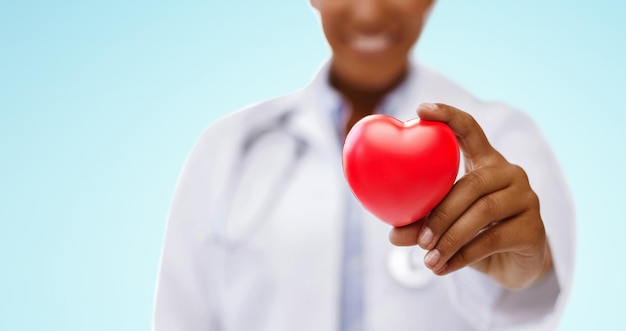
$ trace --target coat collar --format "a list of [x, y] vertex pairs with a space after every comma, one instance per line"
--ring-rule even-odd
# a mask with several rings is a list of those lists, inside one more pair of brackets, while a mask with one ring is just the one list
[[[326, 62], [321, 67], [308, 86], [299, 93], [297, 115], [294, 119], [294, 129], [316, 148], [332, 149], [340, 153], [344, 138], [338, 135], [337, 112], [344, 106], [344, 101], [338, 91], [332, 88], [329, 82], [329, 76], [330, 62]], [[417, 117], [416, 112], [418, 105], [426, 99], [426, 94], [430, 92], [423, 83], [426, 70], [421, 66], [411, 63], [408, 74], [403, 83], [399, 85], [396, 89], [386, 96], [377, 112], [388, 114], [404, 121]]]

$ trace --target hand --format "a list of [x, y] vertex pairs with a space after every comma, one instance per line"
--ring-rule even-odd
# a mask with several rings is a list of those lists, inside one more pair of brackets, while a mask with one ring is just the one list
[[505, 288], [512, 290], [525, 288], [539, 281], [552, 266], [551, 256], [542, 219], [540, 215], [538, 198], [531, 188], [525, 172], [521, 167], [511, 164], [497, 151], [490, 144], [478, 123], [467, 113], [443, 104], [422, 104], [418, 110], [418, 116], [423, 119], [444, 122], [455, 132], [465, 161], [466, 173], [453, 187], [446, 197], [424, 219], [400, 228], [392, 228], [389, 239], [394, 245], [403, 246], [418, 245], [429, 251], [425, 258], [425, 265], [439, 275], [448, 274], [468, 265], [484, 273]]

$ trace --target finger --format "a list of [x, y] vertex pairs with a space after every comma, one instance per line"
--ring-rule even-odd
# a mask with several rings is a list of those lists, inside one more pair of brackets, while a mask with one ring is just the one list
[[509, 188], [482, 197], [473, 204], [441, 237], [432, 251], [437, 251], [436, 254], [437, 259], [431, 258], [427, 260], [427, 267], [437, 271], [446, 264], [450, 258], [456, 254], [467, 244], [484, 232], [488, 232], [495, 224], [506, 219], [510, 219], [522, 213], [525, 209], [525, 204], [521, 203], [518, 197], [521, 192], [513, 188]]
[[515, 233], [517, 226], [512, 222], [505, 222], [495, 224], [475, 237], [472, 241], [468, 243], [443, 265], [433, 270], [440, 275], [448, 274], [469, 265], [476, 265], [490, 256], [496, 254], [514, 250], [515, 247], [520, 244], [520, 240]]
[[429, 250], [433, 249], [440, 238], [459, 217], [479, 199], [484, 196], [505, 188], [511, 184], [511, 175], [509, 170], [496, 169], [491, 167], [482, 167], [467, 174], [457, 181], [448, 194], [431, 212], [426, 218], [418, 238], [419, 245], [424, 249]]
[[473, 160], [483, 157], [491, 156], [495, 151], [491, 146], [481, 127], [471, 115], [451, 106], [443, 104], [430, 104], [426, 103], [419, 106], [417, 113], [420, 119], [443, 122], [450, 127], [457, 137], [458, 142], [463, 154]]
[[423, 220], [420, 220], [405, 226], [401, 227], [394, 227], [390, 230], [389, 237], [390, 242], [394, 245], [399, 246], [413, 246], [417, 244], [417, 239], [422, 227], [424, 223]]
[[437, 274], [441, 275], [450, 273], [470, 265], [483, 272], [488, 272], [490, 263], [496, 263], [492, 261], [488, 262], [487, 258], [495, 254], [501, 253], [518, 251], [530, 242], [535, 242], [535, 232], [532, 230], [520, 228], [520, 223], [526, 228], [527, 220], [522, 214], [519, 217], [498, 223], [494, 225], [487, 230], [482, 232], [460, 250], [451, 258], [447, 262], [443, 267], [437, 270]]

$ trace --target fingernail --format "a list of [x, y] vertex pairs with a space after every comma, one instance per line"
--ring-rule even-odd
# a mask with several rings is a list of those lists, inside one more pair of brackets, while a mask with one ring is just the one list
[[439, 262], [440, 256], [440, 252], [436, 249], [435, 249], [428, 252], [425, 257], [425, 263], [428, 267], [432, 268]]
[[418, 238], [418, 243], [420, 247], [425, 248], [430, 244], [433, 238], [433, 234], [430, 228], [425, 226], [424, 226]]
[[424, 109], [425, 110], [435, 110], [437, 109], [437, 105], [432, 103], [422, 103], [421, 105], [420, 103], [420, 108]]

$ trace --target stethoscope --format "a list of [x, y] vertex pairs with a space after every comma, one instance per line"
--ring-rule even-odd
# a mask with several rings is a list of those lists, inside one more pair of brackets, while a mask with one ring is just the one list
[[[225, 188], [222, 192], [220, 204], [222, 208], [221, 214], [218, 218], [214, 228], [217, 235], [214, 238], [227, 248], [235, 249], [259, 231], [263, 224], [263, 215], [269, 215], [277, 206], [300, 162], [311, 147], [306, 139], [289, 127], [295, 111], [287, 111], [282, 113], [269, 122], [252, 130], [242, 141], [239, 150], [235, 156], [236, 161], [229, 175]], [[242, 182], [241, 174], [245, 173], [247, 167], [254, 167], [253, 153], [265, 142], [270, 143], [271, 136], [291, 145], [291, 150], [286, 152], [285, 159], [275, 165], [275, 177], [263, 194], [255, 195], [255, 199], [261, 200], [250, 210], [239, 208], [235, 200], [237, 195], [242, 193], [245, 188]], [[388, 273], [397, 283], [404, 287], [415, 289], [424, 288], [434, 277], [433, 273], [425, 266], [423, 261], [426, 252], [418, 246], [412, 247], [394, 247], [390, 248], [387, 263]], [[244, 215], [236, 215], [244, 211]]]
[[427, 252], [418, 246], [411, 247], [392, 247], [389, 253], [387, 264], [387, 268], [390, 275], [397, 283], [404, 287], [414, 289], [420, 289], [425, 287], [436, 277], [431, 270], [426, 267], [424, 263], [424, 258]]
[[[214, 228], [216, 235], [214, 239], [230, 248], [235, 248], [253, 236], [263, 224], [263, 215], [269, 215], [277, 205], [285, 191], [290, 180], [297, 168], [299, 162], [309, 149], [309, 145], [305, 139], [290, 129], [290, 122], [293, 116], [294, 111], [286, 111], [275, 117], [272, 121], [254, 129], [245, 136], [235, 157], [235, 162], [220, 198], [219, 206], [221, 210]], [[264, 143], [270, 143], [279, 140], [292, 146], [290, 152], [287, 147], [285, 155], [286, 159], [281, 161], [276, 160], [276, 164], [272, 166], [274, 178], [270, 179], [270, 185], [261, 193], [255, 195], [254, 200], [258, 202], [253, 206], [248, 205], [242, 206], [237, 203], [236, 197], [246, 189], [241, 181], [248, 167], [254, 167], [253, 153]], [[270, 137], [276, 138], [270, 142]]]

